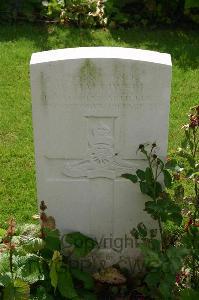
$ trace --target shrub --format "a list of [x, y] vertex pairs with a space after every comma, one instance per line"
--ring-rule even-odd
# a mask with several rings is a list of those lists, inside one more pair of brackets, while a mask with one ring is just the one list
[[103, 14], [101, 10], [100, 1], [92, 0], [49, 0], [44, 3], [45, 7], [45, 14], [48, 18], [52, 19], [56, 19], [62, 23], [74, 25], [80, 27], [89, 27], [98, 26], [102, 25], [103, 21]]
[[108, 19], [108, 23], [112, 26], [117, 26], [124, 25], [128, 26], [137, 25], [142, 25], [146, 26], [150, 24], [176, 24], [182, 22], [186, 20], [191, 20], [198, 23], [199, 1], [197, 0], [175, 0], [171, 1], [167, 0], [126, 0], [122, 1], [112, 0], [105, 0], [105, 12]]
[[[147, 195], [149, 200], [145, 204], [145, 210], [153, 219], [157, 221], [159, 227], [160, 239], [157, 239], [155, 230], [149, 231], [143, 223], [138, 224], [131, 232], [134, 238], [142, 241], [140, 248], [143, 253], [145, 264], [147, 271], [145, 278], [146, 287], [142, 289], [143, 293], [153, 299], [178, 299], [178, 293], [181, 289], [183, 299], [196, 299], [199, 295], [199, 137], [198, 133], [199, 127], [199, 105], [192, 108], [189, 115], [189, 123], [183, 126], [184, 136], [181, 147], [176, 153], [177, 159], [169, 159], [166, 163], [157, 157], [155, 142], [148, 150], [148, 145], [141, 144], [138, 149], [145, 157], [148, 165], [145, 170], [138, 169], [135, 174], [124, 174], [123, 177], [128, 179], [134, 183], [139, 184], [141, 192]], [[165, 235], [164, 225], [169, 225], [169, 229], [179, 227], [177, 239], [168, 241], [168, 228]], [[183, 182], [191, 181], [192, 193], [188, 197], [184, 197], [184, 193]], [[159, 180], [161, 173], [164, 180], [164, 186]]]
[[179, 24], [185, 21], [199, 23], [199, 0], [193, 0], [125, 0], [121, 1], [115, 0], [1, 0], [0, 5], [0, 19], [5, 21], [26, 20], [32, 21], [37, 20], [45, 20], [78, 26], [87, 27], [105, 27], [107, 24], [112, 27], [123, 26], [143, 25], [141, 26], [164, 24]]

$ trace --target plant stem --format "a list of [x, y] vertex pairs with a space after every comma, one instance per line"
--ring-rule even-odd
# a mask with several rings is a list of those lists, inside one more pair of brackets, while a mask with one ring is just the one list
[[13, 257], [12, 242], [12, 236], [10, 239], [9, 246], [10, 250], [9, 248], [9, 264], [12, 280], [13, 278]]
[[[191, 282], [192, 288], [196, 288], [198, 286], [197, 263], [195, 256], [196, 244], [196, 240], [197, 236], [194, 234], [192, 238], [191, 256], [192, 275]], [[197, 128], [193, 128], [192, 135], [192, 142], [191, 139], [191, 135], [189, 135], [189, 145], [193, 144], [193, 147], [190, 147], [190, 150], [194, 160], [195, 164], [196, 164], [197, 159], [196, 155], [197, 155], [198, 146], [197, 135]], [[197, 178], [193, 178], [195, 179], [194, 188], [195, 198], [193, 220], [192, 219], [193, 223], [192, 223], [195, 227], [196, 223], [196, 219], [198, 218], [199, 210], [199, 198], [198, 189]], [[194, 166], [194, 172], [197, 172], [196, 166]]]
[[[149, 155], [146, 152], [145, 154], [147, 158], [150, 170], [151, 170], [151, 172], [153, 179], [153, 198], [154, 202], [157, 202], [156, 191], [156, 184], [158, 176], [161, 174], [161, 170], [158, 175], [158, 171], [159, 165], [158, 166], [157, 161], [156, 163], [155, 174], [153, 171], [152, 163], [153, 159], [151, 162], [151, 157], [153, 148], [152, 148]], [[162, 227], [161, 220], [162, 219], [158, 218], [158, 223], [160, 235], [161, 248], [163, 252], [163, 231]]]

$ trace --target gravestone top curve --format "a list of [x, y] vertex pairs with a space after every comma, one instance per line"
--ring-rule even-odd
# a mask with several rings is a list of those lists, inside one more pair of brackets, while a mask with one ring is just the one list
[[71, 60], [76, 59], [92, 58], [115, 59], [123, 59], [130, 60], [143, 61], [171, 66], [171, 58], [170, 54], [153, 51], [138, 49], [129, 48], [115, 47], [80, 47], [78, 48], [72, 48], [53, 50], [45, 51], [41, 52], [33, 53], [30, 64], [32, 65], [42, 63], [46, 63], [55, 61], [59, 61], [67, 59]]

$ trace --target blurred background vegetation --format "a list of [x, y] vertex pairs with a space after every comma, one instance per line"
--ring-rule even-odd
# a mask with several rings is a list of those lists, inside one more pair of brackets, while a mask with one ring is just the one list
[[123, 26], [123, 27], [140, 26], [158, 26], [162, 25], [171, 26], [185, 25], [192, 26], [197, 26], [199, 23], [199, 0], [115, 0], [0, 0], [0, 22], [14, 22], [19, 21], [46, 22], [61, 23], [67, 25], [72, 25], [80, 27], [108, 27], [115, 28]]

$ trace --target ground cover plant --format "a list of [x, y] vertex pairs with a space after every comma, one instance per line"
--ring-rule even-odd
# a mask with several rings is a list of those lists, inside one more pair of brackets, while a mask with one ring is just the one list
[[[76, 267], [71, 267], [68, 261], [72, 254], [78, 257], [84, 257], [98, 245], [95, 241], [78, 232], [71, 233], [61, 236], [59, 231], [55, 226], [55, 222], [53, 218], [46, 215], [46, 206], [44, 202], [41, 202], [40, 209], [40, 220], [41, 226], [27, 225], [17, 228], [14, 218], [9, 219], [7, 230], [1, 229], [0, 260], [0, 299], [7, 300], [27, 300], [32, 299], [36, 300], [71, 299], [87, 299], [95, 300], [94, 287], [94, 280], [91, 275], [83, 271]], [[63, 241], [67, 242], [71, 246], [68, 252], [64, 251], [64, 246]], [[81, 240], [81, 244], [75, 245]], [[63, 251], [65, 254], [63, 257]]]

